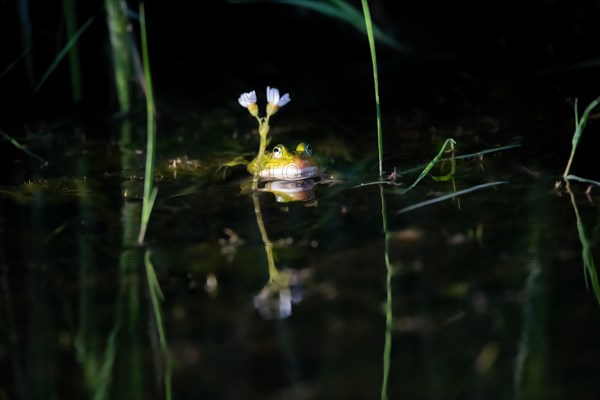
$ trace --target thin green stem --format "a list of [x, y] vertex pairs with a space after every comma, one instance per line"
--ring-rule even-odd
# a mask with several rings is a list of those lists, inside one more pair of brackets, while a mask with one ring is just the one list
[[0, 73], [0, 79], [1, 79], [12, 70], [17, 63], [24, 57], [28, 54], [29, 50], [27, 49], [23, 51], [23, 53], [13, 61], [1, 72]]
[[31, 20], [29, 10], [29, 0], [19, 0], [16, 2], [18, 5], [18, 11], [21, 30], [21, 38], [26, 57], [25, 62], [28, 80], [31, 88], [35, 88], [35, 76], [34, 72], [33, 49], [32, 31]]
[[143, 200], [141, 226], [138, 238], [138, 245], [143, 243], [152, 208], [156, 197], [157, 189], [153, 187], [154, 165], [156, 134], [156, 126], [154, 116], [154, 101], [147, 42], [144, 4], [140, 3], [140, 21], [142, 49], [144, 72], [146, 84], [146, 100], [147, 122], [147, 142]]
[[379, 173], [380, 179], [383, 175], [382, 163], [383, 155], [383, 150], [382, 127], [381, 121], [380, 100], [379, 96], [378, 73], [375, 42], [372, 23], [368, 4], [367, 0], [362, 0], [362, 4], [370, 49], [372, 64], [374, 83], [376, 107], [377, 123], [378, 154], [379, 164]]
[[384, 259], [386, 267], [386, 325], [383, 358], [383, 374], [381, 390], [381, 399], [386, 400], [388, 397], [388, 387], [390, 368], [390, 363], [392, 343], [392, 326], [393, 322], [392, 303], [392, 288], [391, 284], [392, 276], [392, 267], [389, 256], [389, 239], [387, 211], [383, 185], [380, 186], [381, 206], [381, 211], [384, 234]]
[[131, 53], [129, 43], [128, 22], [126, 6], [124, 1], [118, 0], [104, 0], [107, 16], [107, 21], [111, 46], [116, 88], [120, 111], [123, 113], [129, 112], [131, 105], [131, 87], [130, 83], [131, 67]]
[[67, 43], [63, 49], [59, 53], [56, 57], [53, 62], [47, 70], [42, 78], [36, 86], [33, 93], [37, 93], [52, 73], [57, 67], [60, 62], [70, 51], [77, 42], [82, 33], [90, 26], [94, 19], [95, 19], [96, 15], [94, 15], [88, 19], [81, 28], [70, 37]]
[[[71, 76], [71, 81], [72, 97], [75, 102], [80, 102], [82, 98], [82, 93], [81, 84], [82, 86], [78, 46], [75, 41], [68, 54]], [[71, 0], [63, 0], [63, 10], [65, 17], [67, 33], [67, 37], [70, 39], [76, 34], [76, 21], [75, 2]]]
[[[386, 268], [386, 328], [384, 349], [383, 356], [383, 376], [381, 390], [381, 399], [385, 400], [389, 397], [387, 393], [390, 368], [390, 361], [392, 341], [391, 335], [392, 321], [392, 297], [391, 282], [392, 270], [389, 255], [389, 239], [387, 215], [386, 205], [383, 187], [381, 184], [380, 188], [382, 221], [384, 234], [384, 257]], [[383, 147], [382, 130], [377, 63], [375, 41], [372, 22], [369, 7], [367, 0], [362, 0], [362, 5], [369, 44], [372, 64], [374, 87], [376, 112], [378, 155], [378, 162], [379, 178], [383, 179], [383, 169], [382, 165], [383, 155]]]
[[254, 192], [258, 189], [260, 166], [266, 150], [268, 133], [270, 128], [269, 123], [269, 116], [268, 116], [264, 118], [257, 117], [259, 124], [259, 134], [260, 140], [258, 153], [256, 159], [257, 168], [253, 176], [253, 183], [252, 188]]
[[421, 173], [417, 179], [413, 182], [414, 183], [402, 192], [403, 194], [414, 188], [430, 171], [435, 165], [439, 162], [442, 155], [445, 151], [449, 145], [452, 149], [456, 142], [450, 138], [445, 141], [437, 155], [434, 158], [425, 168]]
[[6, 133], [2, 131], [0, 131], [0, 135], [4, 137], [14, 146], [27, 154], [32, 157], [43, 163], [47, 162], [44, 159], [30, 151], [23, 145], [20, 143], [14, 138]]
[[584, 111], [584, 112], [580, 119], [578, 119], [578, 114], [577, 107], [578, 103], [577, 98], [574, 105], [575, 115], [575, 131], [572, 140], [572, 148], [571, 153], [564, 172], [563, 173], [563, 178], [569, 175], [570, 169], [575, 155], [576, 149], [580, 141], [580, 139], [588, 119], [591, 112], [600, 102], [600, 97], [598, 97], [589, 104]]

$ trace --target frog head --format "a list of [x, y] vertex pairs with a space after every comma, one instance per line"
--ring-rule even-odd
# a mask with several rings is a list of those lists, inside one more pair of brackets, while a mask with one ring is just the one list
[[257, 173], [262, 181], [293, 181], [318, 176], [320, 175], [321, 171], [316, 159], [312, 155], [312, 147], [306, 143], [299, 143], [295, 151], [291, 151], [281, 144], [276, 145], [271, 152], [267, 152], [260, 160], [255, 159], [248, 164], [247, 169], [251, 174]]

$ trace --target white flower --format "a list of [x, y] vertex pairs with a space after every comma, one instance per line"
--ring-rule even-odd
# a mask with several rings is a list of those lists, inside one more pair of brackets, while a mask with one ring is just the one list
[[291, 99], [288, 93], [284, 94], [281, 98], [280, 95], [279, 91], [277, 88], [273, 88], [267, 87], [267, 99], [268, 103], [276, 105], [277, 107], [281, 107], [285, 105], [291, 101]]
[[242, 107], [247, 108], [252, 104], [255, 104], [257, 100], [256, 91], [252, 91], [247, 93], [242, 93], [239, 98], [238, 101]]
[[256, 104], [257, 98], [255, 90], [247, 93], [242, 93], [238, 99], [239, 104], [243, 107], [247, 108], [249, 112], [252, 116], [257, 117], [258, 115], [258, 107]]
[[281, 97], [278, 89], [276, 88], [267, 87], [267, 99], [268, 103], [266, 109], [267, 116], [270, 116], [277, 112], [278, 108], [283, 106], [290, 102], [291, 99], [288, 93], [285, 94]]

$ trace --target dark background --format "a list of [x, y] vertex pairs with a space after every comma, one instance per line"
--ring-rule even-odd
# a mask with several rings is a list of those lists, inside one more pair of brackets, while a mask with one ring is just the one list
[[[408, 54], [379, 43], [377, 49], [383, 120], [388, 123], [398, 116], [415, 119], [414, 114], [424, 112], [437, 123], [454, 120], [459, 116], [490, 115], [520, 125], [565, 123], [565, 127], [571, 126], [573, 98], [580, 98], [581, 109], [599, 94], [597, 65], [600, 61], [600, 2], [596, 1], [452, 2], [371, 0], [370, 4], [373, 20], [386, 33], [410, 48]], [[344, 22], [305, 8], [271, 2], [236, 4], [214, 0], [194, 3], [147, 2], [146, 6], [151, 64], [157, 102], [168, 113], [170, 107], [190, 107], [204, 111], [236, 109], [238, 93], [255, 89], [262, 97], [267, 84], [292, 94], [295, 114], [317, 119], [324, 113], [333, 115], [348, 124], [373, 129], [373, 87], [370, 54], [366, 35]], [[82, 64], [83, 104], [74, 104], [71, 99], [68, 61], [64, 60], [39, 92], [34, 95], [27, 81], [23, 59], [1, 81], [3, 126], [17, 136], [24, 125], [39, 121], [74, 116], [95, 121], [108, 118], [117, 108], [113, 86], [109, 43], [102, 1], [76, 2], [79, 26], [93, 14], [97, 18], [79, 40]], [[35, 76], [39, 80], [65, 43], [65, 25], [60, 1], [50, 2], [30, 2]], [[23, 52], [15, 1], [1, 0], [0, 6], [1, 70]], [[137, 13], [139, 2], [129, 1], [129, 8]], [[560, 142], [570, 137], [572, 130], [567, 128]], [[349, 1], [360, 10], [360, 1]], [[136, 33], [140, 24], [133, 20]]]

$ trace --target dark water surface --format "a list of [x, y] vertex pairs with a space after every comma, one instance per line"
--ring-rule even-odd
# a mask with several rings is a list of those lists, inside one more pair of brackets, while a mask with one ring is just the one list
[[[263, 221], [274, 248], [275, 266], [290, 279], [287, 284], [269, 286], [269, 266], [251, 194], [239, 188], [250, 179], [243, 166], [216, 172], [217, 160], [174, 174], [169, 159], [195, 140], [192, 134], [179, 137], [180, 145], [159, 139], [158, 195], [144, 247], [137, 247], [143, 154], [120, 148], [115, 141], [82, 142], [80, 130], [74, 129], [68, 146], [43, 168], [25, 156], [17, 179], [30, 182], [2, 186], [1, 242], [2, 324], [4, 339], [0, 348], [3, 397], [52, 398], [77, 397], [162, 398], [169, 378], [174, 398], [280, 398], [285, 399], [380, 398], [385, 368], [389, 374], [387, 392], [390, 398], [593, 398], [597, 391], [594, 378], [600, 356], [598, 304], [584, 271], [575, 207], [587, 236], [595, 245], [600, 227], [597, 189], [586, 195], [587, 184], [571, 183], [572, 196], [531, 157], [523, 146], [457, 162], [456, 190], [487, 182], [507, 181], [463, 196], [399, 214], [400, 209], [453, 191], [452, 183], [426, 179], [406, 195], [401, 192], [419, 173], [400, 174], [401, 187], [384, 186], [388, 224], [390, 270], [386, 268], [379, 186], [354, 187], [375, 179], [374, 160], [338, 159], [339, 184], [317, 186], [313, 202], [278, 203], [270, 192], [258, 195]], [[432, 159], [442, 141], [436, 139], [404, 146], [403, 151], [390, 156], [387, 167], [398, 166], [398, 173]], [[163, 295], [160, 321], [154, 310], [144, 255], [147, 249]], [[457, 155], [493, 148], [459, 138]], [[39, 153], [59, 144], [33, 138], [31, 149]], [[299, 136], [309, 135], [317, 152], [328, 147], [300, 129]], [[161, 350], [159, 329], [162, 323], [168, 356]], [[392, 316], [386, 348], [386, 311]], [[350, 155], [360, 150], [349, 144]]]

